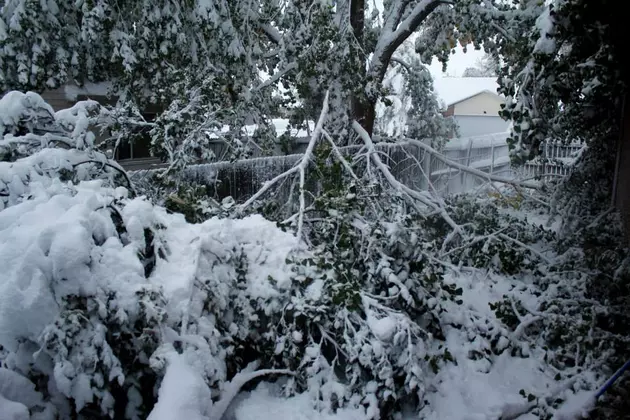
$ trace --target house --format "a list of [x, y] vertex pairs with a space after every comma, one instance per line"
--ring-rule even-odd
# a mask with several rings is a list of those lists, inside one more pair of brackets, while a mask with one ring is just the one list
[[443, 115], [453, 117], [459, 128], [459, 137], [468, 137], [509, 131], [509, 122], [504, 121], [498, 114], [505, 99], [497, 93], [498, 85], [495, 77], [445, 77], [434, 79], [434, 90], [443, 109]]

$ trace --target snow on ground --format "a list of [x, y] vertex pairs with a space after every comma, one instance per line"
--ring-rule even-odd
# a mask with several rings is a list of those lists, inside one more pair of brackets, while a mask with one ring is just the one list
[[[106, 237], [113, 234], [111, 226], [102, 225], [93, 209], [102, 207], [103, 198], [96, 191], [96, 183], [83, 183], [76, 196], [57, 195], [49, 200], [29, 201], [0, 212], [0, 228], [3, 232], [0, 253], [13, 281], [6, 282], [2, 288], [4, 295], [22, 303], [10, 313], [8, 305], [0, 312], [2, 335], [18, 336], [30, 331], [27, 335], [35, 338], [54, 313], [49, 313], [44, 320], [40, 315], [56, 305], [47, 303], [53, 297], [42, 293], [47, 289], [40, 284], [44, 280], [34, 274], [39, 260], [52, 260], [55, 276], [69, 278], [75, 272], [80, 274], [85, 264], [81, 244], [86, 242], [84, 227], [89, 226]], [[295, 236], [278, 229], [260, 216], [251, 216], [241, 220], [222, 220], [214, 218], [199, 225], [187, 224], [181, 215], [168, 215], [164, 210], [141, 199], [128, 201], [122, 212], [131, 244], [142, 242], [145, 227], [159, 222], [169, 225], [162, 238], [170, 247], [169, 259], [159, 261], [151, 280], [162, 286], [169, 301], [171, 314], [185, 314], [189, 309], [193, 279], [198, 268], [198, 256], [202, 250], [218, 253], [231, 249], [225, 244], [238, 244], [247, 256], [251, 277], [248, 285], [250, 296], [267, 296], [280, 291], [284, 282], [290, 282], [290, 274], [286, 269], [286, 258], [296, 245]], [[427, 420], [457, 419], [464, 420], [496, 420], [506, 404], [522, 405], [525, 399], [518, 393], [522, 389], [539, 393], [555, 384], [552, 375], [545, 369], [539, 353], [525, 359], [511, 357], [506, 353], [496, 357], [492, 366], [485, 358], [475, 361], [468, 359], [468, 353], [476, 344], [466, 335], [469, 328], [449, 328], [446, 335], [446, 343], [458, 364], [449, 363], [441, 369], [425, 396], [428, 404], [420, 415]], [[499, 301], [504, 294], [515, 293], [525, 306], [536, 306], [535, 297], [524, 288], [514, 291], [515, 281], [478, 270], [471, 272], [451, 273], [445, 280], [463, 288], [463, 306], [454, 305], [444, 317], [464, 326], [478, 319], [495, 319], [488, 303]], [[366, 418], [361, 409], [341, 410], [337, 413], [319, 413], [314, 409], [309, 394], [288, 398], [274, 396], [264, 383], [253, 392], [243, 395], [231, 410], [234, 420], [320, 419], [331, 420], [356, 420]], [[155, 420], [169, 417], [175, 403], [187, 406], [176, 412], [181, 416], [185, 409], [196, 413], [201, 410], [190, 397], [207, 393], [194, 369], [177, 359], [167, 369], [165, 383], [159, 394], [158, 410], [150, 419]], [[6, 399], [9, 395], [3, 392], [3, 406], [14, 412], [12, 419], [20, 418], [24, 406]], [[378, 319], [372, 325], [378, 337], [389, 335], [388, 319]], [[118, 268], [104, 277], [125, 276], [124, 271], [141, 271], [140, 267]], [[13, 263], [21, 260], [18, 254], [29, 255], [34, 251], [31, 267]], [[26, 271], [31, 282], [18, 281]], [[277, 280], [276, 287], [270, 288], [269, 276]], [[50, 250], [47, 256], [42, 255], [41, 246]], [[54, 265], [57, 260], [66, 261], [65, 265]], [[106, 260], [102, 260], [104, 267], [113, 267]], [[25, 324], [15, 324], [15, 319], [22, 319]], [[212, 270], [222, 270], [221, 266], [213, 265]], [[128, 252], [131, 256], [136, 251], [129, 248]], [[73, 255], [69, 260], [61, 255]]]
[[262, 383], [253, 392], [244, 393], [239, 400], [234, 406], [226, 415], [226, 420], [278, 420], [282, 419], [301, 420], [365, 420], [365, 413], [359, 409], [343, 409], [339, 410], [335, 413], [322, 413], [314, 409], [310, 395], [304, 394], [288, 398], [280, 397], [274, 392], [272, 384]]

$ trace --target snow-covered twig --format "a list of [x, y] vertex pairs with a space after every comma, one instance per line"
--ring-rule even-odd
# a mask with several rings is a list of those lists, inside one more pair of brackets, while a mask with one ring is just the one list
[[418, 147], [432, 154], [437, 159], [449, 166], [470, 174], [475, 175], [488, 180], [531, 189], [539, 189], [540, 185], [523, 182], [490, 174], [455, 162], [447, 158], [427, 144], [417, 140], [408, 138], [404, 138], [404, 143], [410, 144]]
[[390, 171], [382, 161], [379, 155], [375, 151], [375, 147], [369, 134], [365, 130], [357, 121], [353, 121], [352, 126], [362, 139], [368, 150], [371, 159], [384, 176], [390, 185], [396, 190], [403, 193], [411, 199], [411, 204], [417, 207], [415, 200], [438, 212], [441, 216], [451, 227], [453, 231], [444, 242], [444, 246], [457, 235], [464, 236], [461, 228], [451, 217], [445, 209], [437, 204], [421, 193], [408, 187], [399, 181], [392, 175]]
[[506, 240], [510, 241], [523, 248], [530, 251], [532, 253], [537, 256], [546, 263], [550, 265], [554, 264], [553, 263], [552, 261], [541, 253], [530, 246], [527, 245], [520, 241], [502, 233], [501, 232], [498, 236]]

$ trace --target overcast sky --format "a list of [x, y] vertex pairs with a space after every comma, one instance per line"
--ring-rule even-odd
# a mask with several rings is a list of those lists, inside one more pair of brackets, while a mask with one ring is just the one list
[[449, 76], [460, 77], [466, 68], [475, 66], [477, 60], [483, 57], [484, 53], [483, 51], [477, 51], [472, 48], [468, 48], [468, 50], [465, 54], [459, 44], [456, 49], [456, 53], [450, 56], [447, 68], [446, 73], [442, 73], [442, 64], [435, 59], [434, 58], [429, 68], [434, 78], [439, 78]]
[[[449, 61], [446, 73], [442, 73], [442, 65], [435, 58], [429, 68], [434, 78], [439, 78], [447, 76], [460, 77], [467, 67], [473, 67], [479, 58], [483, 57], [484, 53], [483, 51], [477, 51], [471, 46], [465, 54], [462, 49], [458, 44], [456, 48], [456, 53], [452, 55]], [[383, 0], [374, 0], [369, 2], [368, 3], [368, 10], [373, 7], [382, 12], [383, 8]]]

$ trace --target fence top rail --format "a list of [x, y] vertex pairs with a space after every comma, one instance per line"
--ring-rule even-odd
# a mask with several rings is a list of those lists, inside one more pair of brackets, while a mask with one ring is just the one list
[[480, 148], [488, 148], [494, 146], [507, 146], [507, 139], [510, 133], [506, 132], [498, 132], [500, 133], [495, 133], [476, 136], [462, 137], [450, 140], [444, 147], [444, 150], [465, 150], [469, 148], [477, 149]]

